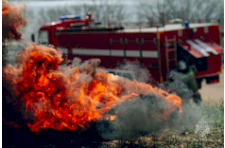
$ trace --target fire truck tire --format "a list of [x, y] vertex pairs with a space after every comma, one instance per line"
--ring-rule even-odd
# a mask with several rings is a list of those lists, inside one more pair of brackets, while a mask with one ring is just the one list
[[193, 100], [196, 104], [200, 105], [202, 101], [202, 100], [201, 96], [199, 92], [197, 92], [193, 94]]

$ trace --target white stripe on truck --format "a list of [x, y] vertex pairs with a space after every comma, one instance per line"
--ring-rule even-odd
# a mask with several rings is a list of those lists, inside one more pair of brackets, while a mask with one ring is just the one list
[[84, 49], [75, 49], [73, 48], [72, 50], [72, 54], [85, 55], [101, 55], [99, 56], [104, 55], [102, 56], [106, 55], [109, 55], [109, 50], [102, 50], [94, 49], [96, 50]]
[[147, 57], [158, 58], [158, 52], [156, 51], [142, 51], [142, 55], [143, 57]]
[[[122, 57], [124, 56], [124, 52], [123, 50], [119, 50], [111, 49], [113, 50], [105, 49], [101, 50], [97, 49], [85, 49], [77, 48], [73, 48], [72, 50], [72, 54], [83, 55], [93, 55], [106, 56], [110, 56], [110, 52], [112, 56], [117, 56]], [[142, 56], [148, 58], [158, 58], [158, 52], [156, 51], [142, 51]], [[138, 50], [126, 50], [126, 56], [129, 57], [140, 57], [140, 51]]]
[[63, 54], [68, 54], [68, 49], [66, 48], [57, 48], [57, 50], [61, 52]]
[[215, 54], [216, 55], [220, 54], [211, 47], [206, 44], [198, 39], [195, 39], [195, 43], [196, 41], [201, 47], [202, 45], [203, 49], [204, 47], [207, 52], [211, 52]]
[[193, 47], [203, 54], [203, 55], [207, 57], [210, 55], [204, 50], [206, 49], [204, 49], [192, 41], [191, 40], [187, 40], [186, 42]]

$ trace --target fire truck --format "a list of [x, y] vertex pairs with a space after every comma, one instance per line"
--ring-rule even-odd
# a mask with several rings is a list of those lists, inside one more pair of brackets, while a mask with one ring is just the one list
[[219, 75], [222, 70], [222, 65], [221, 54], [223, 54], [223, 49], [220, 45], [220, 28], [219, 23], [204, 23], [205, 20], [190, 20], [176, 24], [172, 24], [165, 20], [158, 22], [139, 22], [138, 26], [131, 23], [125, 27], [120, 23], [110, 23], [106, 26], [104, 26], [92, 19], [91, 13], [88, 13], [87, 17], [82, 18], [78, 15], [61, 16], [58, 21], [45, 24], [40, 27], [38, 41], [41, 44], [50, 44], [60, 51], [66, 58], [71, 59], [78, 57], [83, 60], [87, 60], [93, 58], [98, 58], [102, 60], [100, 65], [110, 71], [118, 72], [117, 67], [127, 61], [139, 61], [140, 67], [148, 69], [155, 80], [160, 83], [163, 83], [167, 81], [167, 75], [172, 69], [176, 68], [178, 62], [181, 60], [185, 61], [189, 65], [195, 66], [196, 70], [195, 76], [200, 88], [202, 80], [206, 79], [207, 84], [219, 82]]

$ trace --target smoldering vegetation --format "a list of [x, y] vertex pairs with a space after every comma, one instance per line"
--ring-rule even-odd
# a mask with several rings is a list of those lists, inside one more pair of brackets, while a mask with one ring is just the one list
[[172, 115], [167, 116], [162, 113], [166, 110], [164, 110], [166, 107], [166, 103], [158, 98], [154, 95], [148, 94], [150, 95], [141, 95], [139, 100], [138, 98], [138, 100], [134, 102], [130, 101], [127, 101], [118, 106], [113, 109], [116, 113], [116, 119], [110, 122], [110, 128], [105, 128], [104, 130], [103, 126], [99, 126], [99, 131], [103, 131], [102, 136], [106, 139], [112, 140], [119, 139], [127, 139], [125, 140], [136, 138], [141, 135], [144, 135], [150, 133], [157, 133], [162, 132], [166, 124], [170, 122], [172, 116], [172, 118], [177, 114], [175, 113], [170, 114]]
[[[125, 145], [136, 147], [141, 147], [145, 144], [145, 147], [155, 147], [158, 145], [159, 147], [167, 145], [181, 145], [192, 146], [196, 145], [201, 146], [210, 146], [215, 145], [220, 146], [222, 142], [221, 141], [221, 136], [223, 137], [223, 120], [224, 111], [223, 103], [219, 106], [215, 106], [208, 104], [203, 104], [200, 106], [191, 101], [193, 92], [180, 80], [180, 74], [173, 71], [171, 74], [174, 79], [174, 81], [164, 85], [160, 85], [161, 88], [166, 90], [168, 88], [173, 89], [173, 93], [175, 93], [181, 97], [183, 102], [182, 105], [182, 113], [175, 112], [166, 120], [162, 118], [162, 112], [159, 107], [160, 101], [153, 102], [157, 100], [157, 96], [152, 94], [139, 96], [141, 98], [135, 102], [126, 102], [116, 107], [117, 113], [117, 119], [113, 121], [110, 121], [107, 125], [103, 124], [98, 124], [98, 128], [102, 136], [106, 139], [112, 140], [119, 139], [117, 146], [113, 146], [109, 143], [107, 143], [113, 147], [122, 147]], [[193, 137], [193, 139], [186, 141], [185, 137]], [[147, 141], [146, 137], [151, 137], [151, 140]], [[164, 137], [165, 141], [162, 141], [160, 137]], [[217, 135], [218, 132], [222, 134]], [[114, 140], [114, 144], [117, 142]]]
[[[4, 73], [3, 78], [6, 80], [12, 80], [13, 87], [7, 89], [13, 88], [12, 89], [16, 90], [19, 95], [18, 99], [25, 101], [26, 95], [29, 96], [39, 87], [35, 88], [39, 85], [39, 79], [43, 80], [41, 76], [45, 76], [47, 80], [51, 78], [48, 77], [49, 73], [55, 77], [51, 80], [59, 93], [61, 92], [65, 95], [67, 90], [69, 94], [70, 89], [74, 90], [74, 91], [80, 87], [82, 88], [82, 84], [91, 85], [93, 80], [99, 81], [108, 75], [102, 70], [98, 69], [98, 67], [100, 60], [96, 59], [93, 59], [80, 64], [79, 66], [75, 67], [71, 70], [68, 69], [71, 73], [73, 70], [78, 72], [77, 76], [81, 77], [78, 80], [74, 79], [66, 79], [66, 76], [70, 77], [70, 73], [66, 74], [66, 71], [62, 72], [63, 66], [62, 64], [58, 70], [57, 69], [58, 64], [63, 61], [62, 60], [59, 53], [54, 49], [42, 46], [31, 45], [31, 47], [28, 47], [22, 50], [18, 55], [17, 63], [14, 67], [9, 65], [4, 68]], [[115, 82], [108, 82], [105, 84], [111, 83], [115, 83], [116, 89], [119, 89], [119, 96], [122, 100], [128, 94], [143, 92], [147, 89], [146, 92], [150, 91], [154, 94], [159, 94], [162, 100], [169, 96], [168, 95], [162, 96], [157, 88], [150, 90], [149, 89], [146, 84], [141, 85], [124, 78], [118, 76], [118, 79], [115, 79]], [[168, 99], [166, 104], [170, 103], [170, 107], [166, 107], [166, 105], [161, 104], [162, 111], [169, 109], [174, 106]], [[77, 91], [73, 93], [75, 98], [74, 98], [76, 102], [79, 92]], [[107, 96], [111, 94], [105, 93], [104, 98], [108, 99]], [[93, 96], [86, 96], [88, 101]], [[43, 90], [37, 90], [45, 93], [44, 94], [48, 93]], [[46, 96], [46, 100], [53, 99]], [[35, 108], [42, 108], [39, 104]], [[65, 99], [70, 99], [66, 96], [62, 96], [65, 97], [62, 101]], [[104, 104], [103, 104], [98, 107], [104, 108]], [[57, 95], [49, 93], [51, 97], [52, 96]], [[29, 90], [27, 93], [27, 86], [29, 86]], [[108, 91], [111, 91], [111, 89], [107, 87]], [[89, 87], [90, 91], [92, 90], [92, 87]], [[89, 105], [87, 104], [83, 104], [84, 106]], [[66, 69], [67, 65], [63, 67]], [[100, 76], [102, 72], [103, 76]], [[176, 98], [176, 96], [170, 96]], [[114, 104], [120, 104], [119, 102]], [[74, 84], [71, 82], [75, 81]], [[80, 80], [83, 81], [83, 82], [78, 81]]]
[[160, 85], [161, 89], [165, 89], [168, 88], [173, 89], [173, 94], [177, 93], [176, 94], [182, 98], [182, 113], [178, 113], [178, 110], [174, 112], [167, 114], [166, 110], [167, 110], [166, 102], [154, 93], [146, 95], [139, 95], [137, 100], [135, 102], [127, 101], [116, 107], [111, 111], [116, 112], [116, 120], [110, 121], [105, 126], [105, 123], [98, 123], [98, 128], [101, 134], [104, 138], [109, 140], [122, 139], [130, 140], [135, 139], [146, 134], [152, 133], [153, 134], [163, 134], [166, 130], [164, 129], [169, 129], [178, 131], [183, 132], [188, 129], [194, 129], [196, 124], [203, 118], [201, 112], [201, 107], [191, 102], [192, 96], [192, 91], [188, 89], [188, 88], [179, 78], [179, 73], [173, 72], [171, 73], [174, 77], [174, 81], [168, 84]]

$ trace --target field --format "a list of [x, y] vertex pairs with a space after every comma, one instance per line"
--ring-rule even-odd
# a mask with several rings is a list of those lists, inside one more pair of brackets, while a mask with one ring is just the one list
[[188, 147], [189, 148], [218, 147], [224, 147], [224, 108], [223, 103], [222, 101], [220, 105], [215, 105], [205, 104], [201, 106], [202, 116], [203, 114], [203, 120], [200, 121], [197, 125], [193, 125], [193, 127], [188, 128], [181, 130], [177, 130], [167, 129], [162, 133], [154, 134], [150, 134], [143, 136], [139, 136], [138, 135], [136, 139], [128, 140], [129, 141], [121, 140], [113, 141], [104, 143], [102, 147], [141, 147], [139, 148], [146, 147], [171, 147], [184, 148]]

